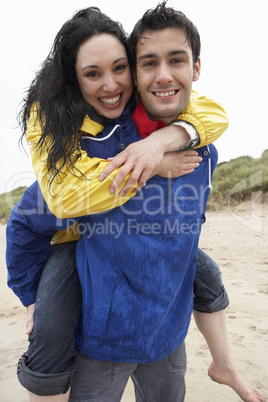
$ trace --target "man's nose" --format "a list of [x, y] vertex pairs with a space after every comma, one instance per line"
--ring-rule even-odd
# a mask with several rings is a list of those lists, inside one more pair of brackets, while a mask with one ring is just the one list
[[157, 76], [156, 78], [157, 82], [162, 83], [171, 82], [173, 78], [170, 70], [170, 66], [169, 66], [165, 63], [163, 63], [159, 65], [157, 71]]

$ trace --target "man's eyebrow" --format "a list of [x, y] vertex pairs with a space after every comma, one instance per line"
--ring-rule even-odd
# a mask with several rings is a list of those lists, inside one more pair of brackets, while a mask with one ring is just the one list
[[[173, 56], [181, 54], [185, 55], [189, 56], [188, 55], [187, 51], [183, 50], [173, 50], [175, 51], [170, 51], [168, 54], [168, 56]], [[157, 57], [157, 54], [155, 53], [146, 53], [148, 54], [141, 55], [138, 60], [139, 61], [143, 60], [144, 59], [148, 59]]]
[[170, 52], [167, 54], [171, 56], [181, 54], [188, 56], [188, 52], [184, 50], [175, 50]]
[[[114, 60], [112, 64], [114, 65], [119, 62], [123, 60], [125, 61], [129, 61], [128, 60], [126, 57], [123, 57], [119, 58], [115, 60]], [[80, 70], [82, 71], [88, 68], [99, 68], [99, 66], [97, 65], [88, 65], [84, 67]]]
[[139, 61], [145, 59], [152, 58], [156, 57], [156, 54], [152, 53], [148, 53], [148, 54], [141, 55], [138, 60]]

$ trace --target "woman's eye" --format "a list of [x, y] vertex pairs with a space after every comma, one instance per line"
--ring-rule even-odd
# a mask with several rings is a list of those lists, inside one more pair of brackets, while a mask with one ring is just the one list
[[99, 76], [99, 73], [95, 71], [90, 71], [92, 72], [89, 72], [85, 75], [90, 78], [95, 78]]
[[115, 67], [115, 71], [124, 71], [127, 67], [127, 65], [123, 64], [124, 65], [119, 65]]

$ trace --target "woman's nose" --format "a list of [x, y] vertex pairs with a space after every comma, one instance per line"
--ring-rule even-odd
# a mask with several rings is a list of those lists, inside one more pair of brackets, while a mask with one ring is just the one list
[[108, 92], [113, 92], [118, 88], [118, 84], [115, 76], [110, 75], [106, 77], [105, 76], [103, 83], [103, 90], [107, 91]]

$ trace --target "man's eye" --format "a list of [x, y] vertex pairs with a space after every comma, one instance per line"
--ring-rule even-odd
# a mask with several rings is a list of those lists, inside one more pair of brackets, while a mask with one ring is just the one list
[[177, 59], [173, 59], [172, 58], [171, 63], [176, 64], [178, 64], [183, 63], [183, 59], [179, 58], [175, 58]]
[[144, 62], [144, 67], [150, 67], [155, 65], [156, 63], [153, 61], [149, 61], [145, 63]]

